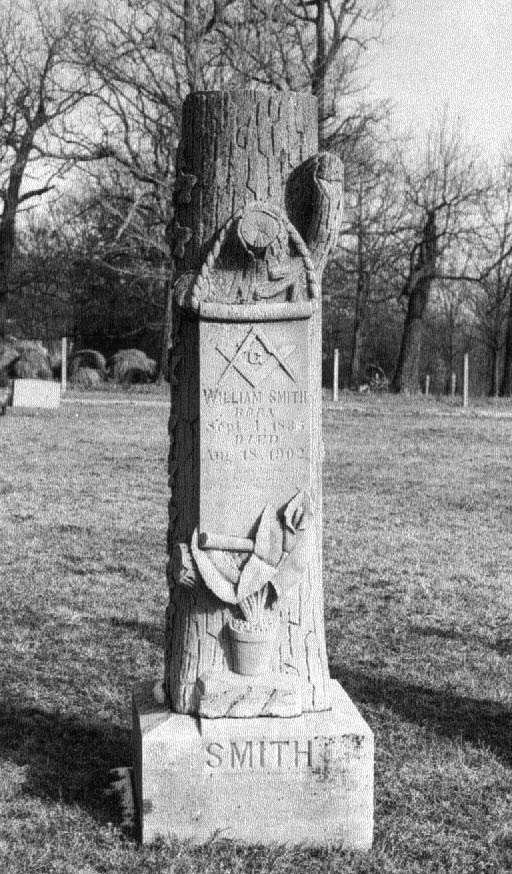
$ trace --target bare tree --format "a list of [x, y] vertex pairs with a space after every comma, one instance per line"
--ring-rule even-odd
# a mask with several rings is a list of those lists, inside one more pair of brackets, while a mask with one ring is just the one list
[[[489, 359], [489, 395], [511, 394], [512, 360], [511, 290], [512, 286], [512, 166], [504, 160], [495, 175], [492, 186], [479, 205], [479, 221], [480, 227], [473, 246], [473, 260], [477, 262], [479, 270], [478, 282], [473, 283], [469, 297], [474, 313], [476, 330], [488, 353]], [[506, 354], [501, 381], [501, 365], [504, 349]]]
[[[173, 275], [172, 230], [174, 214], [173, 192], [182, 101], [190, 90], [212, 88], [221, 83], [223, 74], [220, 48], [216, 40], [218, 28], [235, 0], [98, 0], [94, 5], [94, 16], [85, 41], [76, 45], [75, 50], [95, 85], [95, 103], [89, 105], [89, 124], [66, 142], [66, 149], [73, 148], [77, 161], [98, 149], [98, 136], [108, 158], [106, 165], [95, 169], [93, 185], [96, 191], [105, 189], [105, 207], [118, 219], [119, 233], [110, 238], [112, 264], [116, 263], [114, 250], [131, 243], [135, 254], [130, 267], [138, 272], [138, 281], [149, 283], [159, 299], [168, 297]], [[162, 369], [166, 369], [168, 320], [163, 318]]]
[[502, 380], [500, 387], [500, 395], [504, 397], [512, 397], [512, 295], [509, 293], [509, 302], [507, 318], [507, 325], [505, 341], [505, 351]]
[[[446, 380], [445, 390], [449, 391], [451, 383], [451, 374], [456, 373], [460, 366], [463, 353], [466, 349], [468, 338], [473, 336], [474, 330], [474, 313], [472, 307], [472, 283], [461, 279], [460, 281], [454, 280], [436, 282], [432, 291], [432, 308], [430, 330], [432, 341], [445, 366]], [[450, 273], [456, 275], [458, 269], [454, 265]]]
[[282, 89], [309, 90], [318, 97], [319, 109], [319, 139], [324, 148], [335, 148], [342, 153], [348, 151], [348, 143], [361, 137], [374, 122], [380, 118], [381, 111], [377, 106], [367, 106], [361, 98], [362, 87], [361, 72], [365, 54], [371, 45], [380, 39], [385, 25], [391, 14], [394, 0], [283, 0], [279, 3], [269, 0], [245, 0], [242, 12], [240, 3], [233, 3], [226, 9], [219, 31], [219, 39], [223, 47], [223, 62], [237, 82], [247, 85], [257, 84]]
[[17, 233], [16, 246], [10, 278], [9, 325], [12, 333], [18, 336], [36, 337], [43, 340], [48, 346], [63, 336], [70, 336], [72, 332], [74, 303], [80, 287], [72, 270], [76, 250], [70, 225], [70, 214], [61, 212], [62, 200], [55, 200], [45, 212], [44, 218], [32, 213], [28, 214]]
[[345, 285], [344, 294], [350, 293], [353, 305], [353, 320], [349, 382], [351, 387], [357, 389], [364, 375], [362, 369], [364, 339], [370, 306], [382, 306], [397, 296], [397, 278], [403, 258], [403, 239], [404, 205], [396, 184], [396, 168], [389, 154], [382, 150], [376, 150], [371, 141], [358, 160], [358, 171], [357, 181], [352, 190], [347, 213], [347, 225], [342, 238], [342, 257], [344, 261]]
[[[508, 159], [503, 162], [499, 188], [501, 192], [501, 226], [498, 233], [499, 249], [501, 255], [499, 267], [499, 274], [496, 278], [499, 283], [499, 288], [506, 291], [504, 303], [506, 307], [508, 298], [508, 308], [506, 316], [505, 350], [502, 375], [499, 391], [500, 396], [512, 397], [512, 252], [512, 162]], [[494, 385], [498, 384], [496, 379]]]
[[[10, 0], [0, 19], [0, 200], [2, 211], [0, 218], [0, 336], [5, 335], [11, 270], [16, 237], [16, 221], [19, 210], [30, 206], [36, 199], [50, 191], [56, 178], [63, 175], [71, 164], [63, 150], [58, 163], [52, 163], [49, 159], [67, 121], [77, 115], [79, 106], [90, 93], [88, 80], [74, 62], [71, 46], [78, 32], [83, 33], [89, 13], [75, 3], [57, 2], [50, 8], [41, 0]], [[101, 156], [98, 150], [88, 158]]]
[[[475, 232], [476, 208], [490, 185], [482, 175], [476, 158], [465, 146], [460, 129], [449, 124], [446, 114], [428, 133], [425, 150], [418, 159], [402, 160], [404, 195], [409, 215], [409, 234], [410, 238], [408, 264], [402, 291], [407, 306], [400, 351], [391, 389], [397, 392], [416, 392], [419, 388], [419, 370], [424, 321], [434, 281], [447, 277], [446, 264], [452, 264], [457, 252], [456, 264], [465, 264], [467, 247]], [[462, 265], [454, 278], [460, 278], [464, 271]]]
[[334, 119], [342, 100], [353, 105], [356, 76], [365, 50], [378, 36], [392, 0], [349, 0], [271, 3], [262, 0], [90, 0], [87, 32], [76, 33], [73, 48], [94, 91], [94, 101], [88, 101], [83, 128], [68, 130], [55, 149], [54, 157], [71, 156], [83, 164], [90, 154], [107, 156], [108, 169], [101, 167], [96, 184], [127, 171], [134, 182], [107, 203], [116, 211], [123, 240], [135, 239], [137, 253], [142, 232], [158, 246], [148, 246], [152, 259], [149, 265], [138, 262], [144, 274], [157, 272], [167, 294], [173, 275], [173, 256], [170, 245], [174, 213], [171, 191], [176, 170], [179, 120], [183, 99], [190, 90], [265, 84], [271, 87], [309, 89], [318, 95], [324, 140], [346, 145], [378, 119], [373, 110], [362, 115], [360, 107], [351, 115], [345, 107], [342, 123]]

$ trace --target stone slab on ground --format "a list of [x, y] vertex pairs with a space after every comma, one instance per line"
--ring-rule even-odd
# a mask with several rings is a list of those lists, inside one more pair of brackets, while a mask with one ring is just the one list
[[367, 849], [371, 847], [373, 827], [373, 734], [346, 693], [336, 681], [331, 681], [332, 709], [289, 718], [267, 717], [239, 719], [206, 719], [172, 713], [154, 698], [154, 682], [141, 684], [134, 690], [133, 709], [136, 808], [143, 842], [176, 838], [202, 843], [216, 836], [252, 843], [276, 843], [289, 845], [341, 843], [347, 849]]
[[61, 389], [59, 383], [48, 380], [32, 379], [14, 379], [12, 407], [39, 408], [58, 408], [60, 404]]

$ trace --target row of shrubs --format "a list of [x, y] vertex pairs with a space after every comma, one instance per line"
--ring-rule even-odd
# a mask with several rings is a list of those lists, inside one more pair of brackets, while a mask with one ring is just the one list
[[[138, 349], [124, 349], [116, 353], [107, 361], [102, 354], [94, 350], [83, 349], [73, 352], [69, 357], [67, 367], [67, 378], [71, 384], [83, 387], [94, 387], [109, 379], [125, 386], [155, 381], [157, 374], [156, 362]], [[0, 384], [5, 384], [10, 378], [60, 379], [61, 375], [62, 363], [60, 355], [52, 356], [40, 341], [12, 340], [0, 343]]]

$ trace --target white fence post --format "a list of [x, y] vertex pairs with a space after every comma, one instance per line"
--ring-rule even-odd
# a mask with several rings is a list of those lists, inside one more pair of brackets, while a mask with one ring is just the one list
[[451, 396], [454, 397], [456, 392], [456, 373], [452, 371], [451, 376]]
[[339, 352], [338, 348], [335, 348], [334, 353], [333, 376], [333, 401], [336, 402], [338, 401], [338, 393], [339, 371]]
[[463, 408], [468, 408], [469, 390], [469, 354], [465, 352], [464, 357], [463, 380]]
[[61, 343], [61, 393], [64, 394], [67, 388], [67, 338], [62, 336]]
[[427, 374], [425, 380], [425, 396], [429, 397], [430, 383], [430, 376], [431, 375]]

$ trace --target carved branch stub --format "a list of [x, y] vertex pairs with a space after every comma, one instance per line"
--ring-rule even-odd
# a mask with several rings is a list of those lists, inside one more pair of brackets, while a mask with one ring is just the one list
[[321, 571], [321, 334], [320, 296], [321, 274], [338, 233], [342, 207], [342, 167], [336, 157], [317, 153], [315, 99], [291, 93], [214, 92], [191, 95], [185, 103], [175, 201], [174, 250], [179, 271], [174, 289], [171, 443], [169, 470], [172, 493], [169, 512], [169, 598], [165, 686], [172, 710], [206, 716], [290, 715], [329, 708]]

